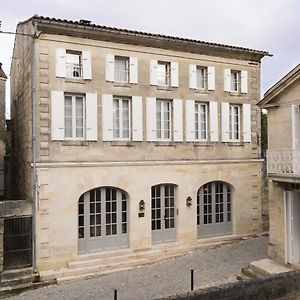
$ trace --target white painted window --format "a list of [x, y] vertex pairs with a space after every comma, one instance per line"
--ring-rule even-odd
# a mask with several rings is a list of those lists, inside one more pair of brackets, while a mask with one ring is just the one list
[[240, 92], [241, 80], [241, 72], [239, 71], [231, 70], [231, 92]]
[[207, 140], [207, 123], [208, 117], [207, 104], [198, 102], [195, 102], [195, 140]]
[[171, 138], [171, 111], [172, 105], [171, 101], [167, 100], [161, 100], [157, 99], [156, 102], [156, 139], [159, 140], [170, 140]]
[[229, 140], [232, 141], [239, 141], [240, 139], [240, 106], [238, 105], [229, 104]]
[[113, 138], [116, 140], [129, 140], [130, 138], [131, 124], [130, 119], [131, 121], [131, 99], [122, 97], [114, 97], [113, 100]]
[[170, 86], [171, 80], [171, 66], [170, 62], [166, 62], [158, 61], [157, 66], [157, 84], [160, 86]]
[[117, 82], [129, 82], [129, 58], [127, 57], [115, 56], [114, 67], [114, 80]]
[[66, 77], [69, 78], [82, 78], [82, 53], [80, 52], [73, 51], [67, 50], [66, 53]]
[[207, 67], [197, 66], [196, 69], [196, 88], [199, 90], [206, 90], [207, 88]]
[[84, 96], [80, 95], [68, 95], [66, 94], [64, 98], [64, 125], [65, 139], [85, 139], [85, 100]]

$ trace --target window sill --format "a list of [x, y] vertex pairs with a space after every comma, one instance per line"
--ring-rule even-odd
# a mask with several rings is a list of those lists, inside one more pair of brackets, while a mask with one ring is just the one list
[[175, 142], [171, 142], [161, 141], [162, 142], [157, 141], [152, 143], [155, 145], [153, 146], [158, 147], [176, 147], [176, 143]]
[[206, 142], [202, 142], [198, 141], [200, 142], [192, 142], [194, 148], [195, 147], [213, 147], [213, 144]]
[[70, 83], [76, 83], [85, 84], [85, 80], [81, 78], [76, 79], [74, 78], [75, 79], [69, 78], [67, 78], [66, 77], [65, 82]]
[[62, 141], [61, 144], [63, 146], [87, 146], [90, 144], [86, 141], [72, 141], [64, 140], [66, 141]]
[[194, 92], [198, 94], [209, 94], [209, 91], [207, 90], [194, 89]]
[[240, 97], [248, 95], [246, 93], [236, 92], [229, 92], [229, 95], [232, 96]]
[[232, 147], [230, 146], [235, 147], [243, 147], [246, 145], [242, 142], [239, 141], [235, 142], [227, 142], [225, 143], [226, 145]]
[[173, 91], [175, 88], [176, 87], [166, 86], [157, 86], [157, 90], [168, 91]]
[[134, 142], [130, 141], [111, 141], [110, 144], [112, 146], [130, 147], [135, 147], [135, 146]]
[[131, 86], [131, 84], [126, 82], [122, 83], [123, 82], [113, 82], [113, 86], [116, 87], [126, 87], [130, 88]]

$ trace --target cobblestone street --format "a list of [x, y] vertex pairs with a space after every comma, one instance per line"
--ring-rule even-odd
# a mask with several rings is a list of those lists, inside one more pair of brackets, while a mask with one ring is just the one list
[[194, 268], [195, 288], [204, 287], [235, 280], [236, 275], [240, 272], [241, 268], [246, 266], [252, 261], [267, 257], [267, 251], [268, 237], [261, 236], [221, 246], [217, 246], [207, 249], [197, 250], [191, 254], [167, 260], [130, 270], [111, 274], [92, 279], [84, 280], [47, 287], [25, 292], [23, 294], [13, 297], [14, 300], [31, 300], [35, 299], [44, 300], [55, 299], [59, 300], [76, 299], [83, 299], [90, 300], [95, 299], [108, 300], [113, 299], [115, 288], [118, 292], [118, 300], [153, 299], [190, 290], [190, 270]]

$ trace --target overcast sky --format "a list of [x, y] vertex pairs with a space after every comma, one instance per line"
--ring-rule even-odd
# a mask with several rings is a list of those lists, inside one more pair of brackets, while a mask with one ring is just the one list
[[[0, 17], [3, 31], [15, 31], [17, 23], [25, 20], [35, 14], [52, 17], [75, 20], [87, 19], [97, 24], [176, 36], [196, 39], [209, 42], [221, 43], [267, 51], [273, 54], [273, 58], [267, 57], [262, 60], [262, 94], [292, 68], [300, 62], [300, 0], [126, 0], [25, 0], [8, 0], [1, 3]], [[4, 71], [9, 75], [14, 37], [4, 34], [0, 34], [0, 60], [3, 64]]]

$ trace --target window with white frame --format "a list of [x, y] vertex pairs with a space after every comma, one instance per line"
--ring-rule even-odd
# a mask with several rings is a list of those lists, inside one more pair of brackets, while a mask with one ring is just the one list
[[130, 138], [130, 131], [131, 123], [130, 125], [131, 113], [131, 103], [130, 98], [120, 97], [113, 97], [113, 138], [117, 140], [129, 140]]
[[198, 90], [206, 90], [207, 88], [207, 67], [196, 66], [196, 86]]
[[240, 92], [241, 88], [241, 73], [240, 71], [232, 70], [231, 71], [231, 75], [230, 73], [231, 79], [231, 92]]
[[230, 104], [229, 107], [229, 140], [232, 141], [239, 141], [240, 139], [240, 106], [238, 105], [234, 105]]
[[195, 102], [195, 140], [207, 140], [207, 114], [208, 116], [207, 108], [207, 104], [198, 102]]
[[84, 96], [80, 95], [65, 95], [64, 102], [64, 111], [65, 139], [83, 139], [85, 138], [84, 134], [85, 130], [85, 101]]
[[126, 83], [129, 82], [129, 58], [127, 57], [115, 56], [114, 66], [115, 70], [114, 71], [115, 76], [114, 80], [118, 82], [122, 82]]
[[156, 102], [156, 138], [159, 140], [170, 140], [171, 138], [171, 112], [172, 102], [168, 100], [161, 100], [157, 99]]
[[170, 62], [168, 62], [158, 61], [157, 66], [157, 84], [160, 86], [170, 86], [171, 80], [171, 66]]
[[71, 78], [82, 78], [82, 53], [77, 51], [66, 50], [66, 77]]

